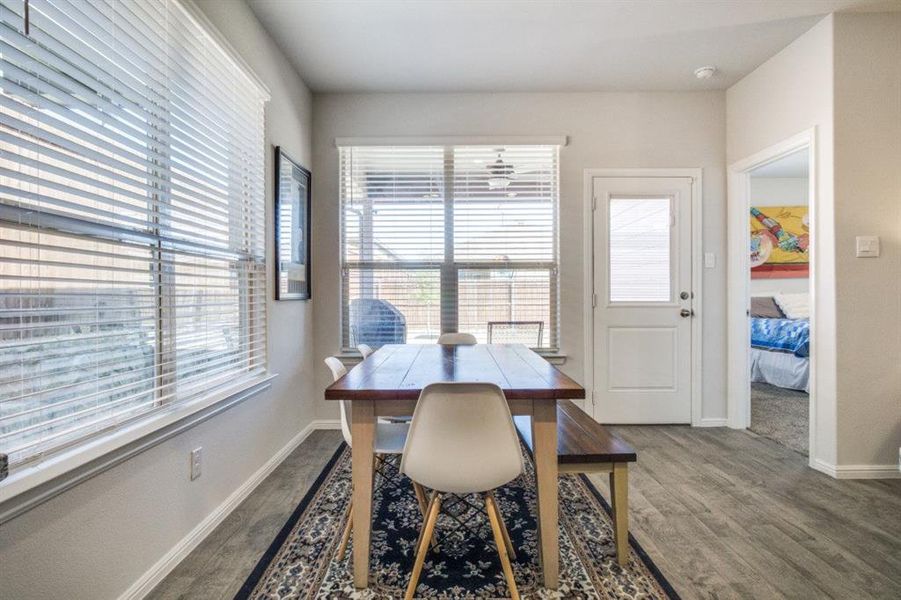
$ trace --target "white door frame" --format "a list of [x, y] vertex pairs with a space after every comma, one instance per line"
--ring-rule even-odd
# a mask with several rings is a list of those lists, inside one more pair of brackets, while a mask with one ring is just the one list
[[[691, 240], [692, 258], [691, 289], [694, 294], [692, 305], [695, 315], [692, 319], [691, 352], [691, 424], [695, 426], [705, 425], [702, 415], [702, 300], [703, 296], [702, 281], [702, 168], [596, 168], [583, 170], [583, 308], [584, 332], [584, 385], [591, 414], [595, 415], [593, 408], [597, 395], [594, 390], [594, 308], [593, 303], [595, 291], [594, 282], [594, 228], [593, 209], [595, 201], [593, 193], [593, 181], [594, 177], [654, 178], [688, 177], [692, 179], [692, 195], [691, 206], [692, 228]], [[723, 425], [720, 419], [710, 425]]]
[[816, 183], [816, 128], [811, 128], [730, 165], [728, 171], [727, 235], [728, 239], [727, 314], [727, 403], [728, 427], [745, 430], [750, 424], [750, 332], [748, 314], [750, 304], [749, 245], [750, 172], [760, 167], [803, 149], [808, 149], [808, 212], [814, 237], [809, 247], [809, 275], [810, 335], [809, 418], [810, 422], [808, 454], [812, 462], [815, 456], [816, 376], [817, 321], [815, 309], [816, 275], [815, 260], [820, 242], [816, 233], [818, 202]]

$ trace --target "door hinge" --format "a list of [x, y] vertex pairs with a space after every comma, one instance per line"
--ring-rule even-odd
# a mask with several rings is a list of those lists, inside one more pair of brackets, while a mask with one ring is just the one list
[[595, 399], [597, 394], [595, 390], [590, 391], [590, 398], [592, 407], [594, 407], [596, 403]]
[[596, 211], [597, 207], [597, 203], [598, 199], [595, 195], [592, 199], [592, 211]]
[[594, 309], [597, 305], [597, 295], [598, 294], [594, 293], [592, 295], [592, 306]]

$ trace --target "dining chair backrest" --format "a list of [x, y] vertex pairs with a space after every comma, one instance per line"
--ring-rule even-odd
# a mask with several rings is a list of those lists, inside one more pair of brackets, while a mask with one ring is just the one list
[[437, 342], [438, 344], [447, 345], [473, 345], [477, 344], [477, 340], [473, 334], [467, 333], [444, 333], [439, 336]]
[[357, 349], [361, 355], [364, 360], [370, 356], [374, 351], [372, 347], [367, 344], [362, 343], [357, 345]]
[[415, 482], [440, 492], [461, 493], [473, 493], [491, 490], [516, 478], [524, 470], [518, 437], [504, 393], [497, 385], [489, 383], [436, 383], [425, 386], [417, 402], [401, 461], [401, 471]]
[[[341, 428], [344, 439], [348, 446], [352, 446], [352, 440], [349, 422], [347, 412], [346, 400], [339, 400]], [[323, 360], [330, 370], [334, 381], [337, 381], [347, 373], [347, 369], [339, 359], [335, 357], [328, 357]]]

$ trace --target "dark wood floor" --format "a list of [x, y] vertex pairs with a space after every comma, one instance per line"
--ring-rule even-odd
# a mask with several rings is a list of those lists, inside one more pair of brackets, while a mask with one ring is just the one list
[[[615, 431], [637, 448], [639, 459], [631, 474], [632, 532], [683, 598], [776, 598], [901, 599], [901, 481], [838, 481], [806, 468], [806, 458], [768, 439], [744, 431], [673, 426], [614, 427]], [[338, 431], [314, 432], [257, 490], [151, 593], [152, 599], [206, 599], [231, 598], [340, 442]], [[607, 494], [606, 477], [597, 477], [598, 485]]]

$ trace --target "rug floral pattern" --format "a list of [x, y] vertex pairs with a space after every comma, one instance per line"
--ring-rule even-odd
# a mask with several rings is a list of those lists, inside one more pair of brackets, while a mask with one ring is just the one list
[[[277, 600], [298, 599], [339, 599], [384, 600], [402, 598], [413, 563], [413, 551], [423, 519], [409, 481], [389, 466], [387, 476], [378, 478], [374, 500], [369, 589], [354, 590], [351, 571], [352, 547], [342, 562], [335, 559], [351, 494], [350, 451], [344, 448], [298, 515], [297, 522], [289, 526], [245, 584], [238, 598]], [[523, 599], [622, 599], [677, 598], [649, 561], [632, 547], [627, 567], [617, 565], [610, 518], [602, 499], [587, 478], [575, 475], [560, 476], [560, 586], [554, 591], [541, 587], [535, 513], [534, 473], [527, 454], [525, 474], [495, 494], [518, 556], [513, 564], [516, 581]], [[444, 504], [442, 514], [437, 527], [437, 548], [429, 550], [416, 598], [464, 599], [509, 597], [486, 516], [482, 513], [480, 500], [475, 496], [459, 499], [448, 497]]]

